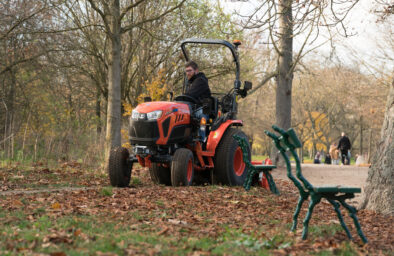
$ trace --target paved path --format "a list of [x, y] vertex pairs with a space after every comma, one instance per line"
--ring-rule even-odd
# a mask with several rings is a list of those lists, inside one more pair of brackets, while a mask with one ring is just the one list
[[[351, 187], [359, 187], [363, 188], [365, 186], [368, 175], [369, 167], [358, 167], [353, 165], [349, 166], [332, 165], [314, 164], [302, 164], [302, 172], [304, 176], [311, 184], [315, 186], [330, 185], [341, 185]], [[274, 178], [279, 179], [288, 180], [286, 173], [286, 168], [280, 168], [272, 173]], [[360, 194], [356, 194], [356, 201], [360, 199]], [[295, 166], [293, 164], [293, 170], [295, 170]]]

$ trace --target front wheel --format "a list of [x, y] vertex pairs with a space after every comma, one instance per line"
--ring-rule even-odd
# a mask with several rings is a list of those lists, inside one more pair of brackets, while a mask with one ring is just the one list
[[[247, 171], [246, 166], [243, 160], [243, 156], [242, 151], [237, 142], [233, 137], [234, 134], [247, 139], [245, 133], [238, 129], [234, 128], [228, 128], [221, 139], [220, 143], [216, 150], [214, 162], [214, 169], [213, 174], [216, 181], [224, 185], [237, 186], [243, 185], [246, 178]], [[249, 142], [248, 145], [248, 150], [249, 162], [251, 157]]]
[[110, 180], [111, 185], [117, 187], [126, 187], [129, 185], [131, 176], [132, 167], [132, 163], [128, 163], [129, 152], [126, 148], [122, 147], [117, 147], [115, 148], [111, 149], [109, 159], [108, 172]]
[[181, 149], [176, 150], [173, 157], [171, 165], [171, 180], [172, 186], [188, 186], [192, 185], [192, 183], [194, 175], [194, 165], [193, 167], [194, 159], [193, 154], [191, 150], [185, 148], [181, 148]]

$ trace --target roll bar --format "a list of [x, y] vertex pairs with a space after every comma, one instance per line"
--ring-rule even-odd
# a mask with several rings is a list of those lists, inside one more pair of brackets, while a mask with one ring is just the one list
[[186, 39], [181, 42], [181, 48], [186, 61], [190, 60], [185, 47], [187, 43], [188, 44], [208, 44], [221, 45], [225, 46], [230, 49], [231, 52], [235, 63], [236, 65], [236, 79], [235, 86], [238, 86], [240, 78], [240, 67], [238, 54], [237, 49], [237, 45], [234, 45], [228, 42], [228, 41], [216, 39], [208, 39], [192, 38], [188, 38], [190, 39]]

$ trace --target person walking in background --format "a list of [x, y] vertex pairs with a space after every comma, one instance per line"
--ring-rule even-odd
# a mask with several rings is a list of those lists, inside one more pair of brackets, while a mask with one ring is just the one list
[[341, 152], [341, 158], [342, 164], [346, 164], [349, 165], [350, 163], [350, 159], [349, 155], [350, 155], [351, 144], [349, 138], [344, 134], [346, 133], [342, 132], [341, 137], [338, 144], [337, 149], [339, 149]]
[[325, 159], [324, 164], [331, 164], [332, 162], [331, 156], [330, 155], [328, 151], [325, 155]]
[[315, 156], [314, 160], [314, 164], [320, 164], [320, 158], [321, 156], [319, 151], [318, 151]]
[[331, 161], [333, 165], [338, 165], [339, 163], [339, 150], [337, 148], [337, 143], [334, 143], [330, 145], [329, 153], [331, 158]]

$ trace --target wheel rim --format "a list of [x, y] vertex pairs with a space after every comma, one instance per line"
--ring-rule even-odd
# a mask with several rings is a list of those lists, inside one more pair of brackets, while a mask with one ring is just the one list
[[192, 159], [189, 159], [187, 169], [187, 181], [190, 182], [192, 177], [193, 168], [193, 164]]
[[243, 173], [245, 168], [245, 164], [243, 161], [243, 155], [242, 151], [240, 147], [238, 147], [235, 152], [233, 161], [233, 165], [234, 171], [237, 176], [241, 176]]

